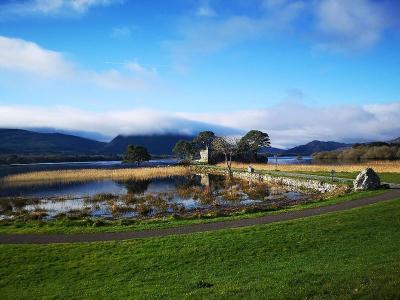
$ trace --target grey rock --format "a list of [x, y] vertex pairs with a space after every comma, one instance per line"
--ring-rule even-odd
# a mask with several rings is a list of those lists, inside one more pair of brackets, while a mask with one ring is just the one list
[[355, 190], [370, 190], [379, 188], [381, 186], [381, 182], [379, 177], [376, 173], [372, 168], [368, 168], [360, 172], [356, 179], [353, 181], [353, 185]]

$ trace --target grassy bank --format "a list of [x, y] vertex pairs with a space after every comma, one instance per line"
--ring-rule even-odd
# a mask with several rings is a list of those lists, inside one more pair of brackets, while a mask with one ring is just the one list
[[146, 220], [118, 220], [114, 221], [84, 217], [76, 219], [63, 218], [50, 221], [30, 220], [0, 221], [0, 234], [23, 233], [71, 233], [94, 232], [106, 232], [129, 231], [166, 228], [184, 226], [192, 224], [214, 222], [247, 218], [252, 218], [270, 214], [275, 214], [279, 213], [329, 205], [376, 195], [386, 192], [386, 190], [378, 190], [376, 191], [369, 191], [357, 192], [309, 203], [295, 206], [289, 208], [264, 211], [253, 211], [245, 208], [241, 212], [225, 215], [221, 215], [213, 213], [201, 214], [193, 216], [189, 218], [174, 218], [173, 216]]
[[[400, 173], [388, 173], [378, 172], [378, 174], [382, 182], [395, 183], [400, 183]], [[343, 178], [355, 179], [359, 173], [360, 172], [338, 172], [337, 174], [336, 172], [336, 177]], [[315, 175], [322, 176], [326, 176], [330, 177], [332, 173], [328, 172], [307, 172], [301, 171], [297, 173], [299, 173]]]
[[400, 298], [400, 220], [398, 212], [400, 208], [400, 199], [348, 211], [282, 223], [198, 234], [141, 240], [84, 244], [35, 245], [0, 245], [0, 293], [3, 299], [30, 298], [178, 298], [345, 298], [364, 297], [368, 298], [391, 299]]
[[[330, 179], [332, 170], [335, 170], [337, 178], [342, 178], [355, 179], [360, 171], [368, 167], [372, 167], [378, 174], [382, 182], [393, 183], [400, 183], [400, 163], [396, 161], [388, 163], [386, 162], [371, 162], [371, 164], [340, 165], [278, 165], [278, 170], [281, 172], [307, 174], [321, 176], [326, 176], [329, 181]], [[275, 165], [271, 164], [252, 164], [256, 171], [263, 171], [270, 172], [272, 176], [276, 170]], [[249, 164], [234, 163], [233, 168], [240, 170], [246, 170]], [[219, 163], [218, 167], [223, 167], [225, 166]]]

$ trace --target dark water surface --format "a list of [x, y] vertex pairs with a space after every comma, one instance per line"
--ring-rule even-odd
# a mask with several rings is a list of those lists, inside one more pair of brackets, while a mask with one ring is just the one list
[[[63, 170], [84, 169], [118, 169], [139, 167], [135, 164], [126, 164], [119, 161], [101, 161], [97, 162], [76, 162], [54, 163], [46, 163], [24, 164], [0, 165], [0, 178], [8, 175], [21, 173], [41, 171]], [[177, 163], [176, 159], [159, 159], [157, 160], [150, 160], [149, 162], [145, 162], [140, 165], [140, 167], [146, 167], [163, 166], [174, 165]]]

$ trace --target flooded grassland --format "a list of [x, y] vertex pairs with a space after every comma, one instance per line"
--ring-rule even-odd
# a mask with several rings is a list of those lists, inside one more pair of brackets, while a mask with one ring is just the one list
[[[212, 214], [216, 215], [242, 211], [273, 210], [318, 200], [322, 197], [321, 193], [297, 190], [290, 187], [257, 181], [237, 179], [217, 174], [192, 174], [186, 169], [176, 169], [174, 170], [162, 170], [160, 176], [152, 177], [150, 173], [156, 171], [142, 171], [141, 175], [149, 172], [148, 176], [127, 176], [127, 171], [123, 171], [124, 176], [113, 175], [108, 177], [102, 173], [93, 180], [72, 178], [72, 172], [67, 172], [63, 180], [56, 180], [50, 175], [44, 176], [40, 174], [20, 174], [16, 181], [9, 178], [2, 183], [0, 190], [0, 218], [4, 220], [27, 220], [31, 219], [48, 220], [63, 218], [75, 219], [84, 217], [114, 219], [144, 219], [172, 215], [178, 217], [192, 216], [198, 214]], [[37, 180], [27, 180], [33, 178]]]

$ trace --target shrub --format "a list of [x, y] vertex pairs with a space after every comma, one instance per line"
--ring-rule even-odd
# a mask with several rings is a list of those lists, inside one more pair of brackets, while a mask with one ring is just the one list
[[138, 214], [142, 216], [146, 216], [150, 214], [151, 210], [151, 207], [146, 203], [140, 203], [136, 205], [135, 209]]
[[106, 224], [105, 220], [101, 219], [97, 219], [93, 221], [92, 226], [94, 227], [98, 227], [105, 226]]

